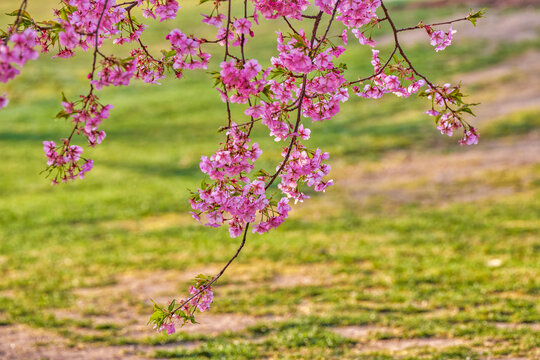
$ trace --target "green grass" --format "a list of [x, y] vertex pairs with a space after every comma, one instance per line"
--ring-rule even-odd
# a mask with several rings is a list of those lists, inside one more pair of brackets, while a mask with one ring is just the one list
[[[199, 156], [212, 153], [223, 136], [215, 131], [224, 121], [224, 108], [205, 73], [189, 73], [180, 81], [165, 80], [162, 86], [136, 85], [120, 89], [105, 89], [100, 97], [116, 106], [104, 126], [109, 136], [101, 146], [89, 151], [97, 167], [81, 182], [53, 187], [39, 174], [44, 164], [40, 141], [61, 138], [69, 131], [69, 123], [52, 120], [59, 107], [61, 89], [72, 99], [87, 89], [84, 77], [89, 65], [89, 56], [80, 55], [64, 70], [62, 60], [41, 59], [28, 64], [20, 78], [6, 86], [12, 101], [0, 114], [0, 151], [3, 157], [0, 183], [0, 322], [5, 325], [20, 323], [54, 330], [75, 344], [121, 345], [126, 344], [151, 345], [172, 343], [173, 348], [156, 350], [155, 357], [198, 359], [254, 359], [265, 358], [310, 359], [454, 359], [519, 356], [532, 358], [540, 345], [537, 327], [539, 322], [540, 228], [540, 168], [532, 164], [512, 168], [513, 174], [497, 169], [468, 175], [450, 185], [456, 193], [481, 184], [489, 190], [512, 188], [511, 192], [465, 201], [453, 199], [434, 203], [394, 199], [392, 192], [369, 196], [367, 203], [356, 199], [352, 187], [340, 190], [340, 182], [323, 196], [316, 195], [278, 231], [264, 236], [251, 236], [238, 262], [216, 287], [216, 301], [211, 313], [258, 317], [259, 323], [243, 330], [216, 335], [179, 333], [169, 338], [157, 334], [139, 338], [123, 333], [123, 326], [114, 322], [96, 323], [95, 316], [130, 310], [143, 315], [151, 310], [142, 298], [155, 297], [157, 293], [106, 292], [107, 287], [117, 286], [125, 274], [177, 271], [223, 264], [234, 251], [238, 242], [229, 238], [225, 229], [208, 229], [186, 219], [188, 188], [195, 189], [202, 179], [198, 166]], [[310, 125], [313, 137], [309, 144], [330, 151], [336, 172], [352, 163], [367, 170], [393, 154], [461, 154], [469, 150], [457, 147], [457, 138], [441, 138], [424, 112], [426, 104], [420, 99], [401, 100], [389, 97], [377, 103], [353, 98], [334, 120]], [[540, 46], [539, 42], [489, 44], [465, 39], [458, 46], [449, 48], [440, 56], [427, 43], [408, 47], [420, 70], [441, 81], [459, 73], [478, 70]], [[486, 144], [521, 140], [538, 130], [538, 111], [533, 109], [489, 121], [481, 131]], [[370, 341], [422, 338], [460, 339], [463, 344], [431, 349], [416, 347], [391, 353], [383, 349], [363, 351]], [[265, 151], [260, 164], [273, 168], [280, 150], [261, 128], [254, 135]], [[371, 50], [357, 47], [347, 55], [351, 74], [367, 74], [372, 66], [364, 60]], [[349, 339], [333, 332], [332, 328], [353, 325], [381, 328], [362, 339]], [[409, 24], [420, 16], [446, 16], [455, 12], [455, 7], [435, 10], [400, 10]], [[262, 36], [272, 46], [253, 44], [252, 52], [268, 59], [275, 49], [269, 25], [263, 25]], [[312, 283], [276, 287], [275, 279], [291, 273], [313, 279]], [[189, 5], [180, 21], [185, 28], [198, 22], [199, 8]], [[78, 289], [104, 288], [103, 297], [89, 303]], [[66, 319], [54, 314], [60, 308], [86, 315]], [[178, 280], [171, 289], [181, 296], [187, 288], [186, 281]], [[426, 184], [411, 181], [404, 185], [419, 190]], [[0, 5], [2, 13], [12, 9], [15, 1]], [[242, 118], [242, 107], [233, 107], [234, 118]], [[40, 1], [35, 10], [38, 14], [46, 7]], [[501, 261], [497, 267], [488, 265], [493, 258]], [[181, 345], [193, 342], [200, 344], [192, 348]], [[173, 24], [158, 25], [162, 32]], [[173, 213], [177, 218], [160, 223]], [[488, 154], [489, 147], [479, 147]]]

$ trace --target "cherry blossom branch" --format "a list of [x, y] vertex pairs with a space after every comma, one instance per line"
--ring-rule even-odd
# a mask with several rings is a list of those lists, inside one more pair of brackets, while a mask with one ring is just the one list
[[[126, 10], [128, 17], [128, 21], [133, 32], [134, 33], [136, 32], [131, 13], [132, 8], [138, 3], [134, 2], [133, 1], [126, 9]], [[144, 45], [140, 37], [140, 35], [137, 39], [137, 40], [141, 48], [148, 57], [152, 60], [157, 63], [162, 63], [156, 59], [148, 52], [147, 47], [148, 46]]]
[[[337, 11], [338, 8], [341, 1], [342, 0], [337, 0], [335, 5], [330, 19], [328, 25], [322, 38], [319, 42], [317, 46], [313, 51], [313, 53], [317, 53], [317, 51], [325, 40], [331, 27], [336, 15]], [[312, 42], [311, 46], [313, 46], [313, 41], [314, 39], [312, 37]]]
[[[99, 30], [105, 12], [107, 8], [107, 3], [106, 1], [101, 12], [97, 24], [96, 29], [93, 34], [95, 37], [92, 66], [91, 71], [89, 77], [90, 80], [93, 80], [95, 74], [97, 62], [97, 56], [99, 52], [98, 46], [99, 44]], [[64, 144], [64, 149], [62, 154], [66, 152], [73, 136], [77, 130], [79, 125], [80, 121], [77, 120], [70, 134]], [[84, 101], [85, 107], [92, 96], [94, 89], [94, 85], [90, 81], [90, 90]]]
[[[325, 161], [330, 156], [319, 148], [310, 149], [301, 141], [310, 139], [311, 130], [304, 127], [303, 117], [316, 121], [331, 120], [340, 110], [340, 105], [349, 99], [352, 84], [373, 80], [361, 90], [352, 85], [355, 95], [370, 98], [378, 98], [390, 92], [403, 98], [415, 93], [432, 100], [432, 109], [426, 113], [434, 116], [439, 130], [448, 135], [462, 125], [466, 132], [461, 144], [474, 144], [479, 140], [476, 132], [460, 115], [464, 112], [473, 113], [463, 101], [459, 87], [435, 85], [417, 71], [406, 54], [398, 36], [403, 31], [425, 28], [437, 52], [451, 44], [453, 31], [433, 30], [431, 26], [451, 24], [458, 21], [469, 20], [474, 24], [483, 12], [471, 13], [466, 17], [450, 21], [398, 29], [385, 4], [377, 1], [318, 1], [313, 5], [319, 10], [316, 15], [303, 14], [311, 9], [307, 1], [243, 0], [243, 15], [234, 16], [232, 0], [213, 0], [213, 9], [209, 15], [203, 14], [203, 23], [219, 28], [214, 39], [206, 39], [174, 29], [165, 36], [171, 46], [162, 52], [163, 57], [153, 57], [141, 36], [146, 26], [132, 18], [132, 9], [143, 6], [143, 16], [161, 21], [176, 18], [179, 6], [176, 0], [125, 1], [114, 5], [108, 0], [62, 0], [62, 8], [55, 10], [56, 19], [37, 23], [26, 12], [27, 0], [22, 0], [19, 10], [8, 15], [18, 17], [2, 38], [0, 50], [0, 81], [6, 82], [14, 77], [27, 60], [38, 58], [34, 47], [41, 46], [44, 53], [58, 45], [57, 57], [70, 58], [76, 49], [93, 49], [89, 93], [72, 103], [64, 97], [58, 118], [69, 119], [75, 124], [68, 138], [59, 147], [52, 141], [44, 142], [44, 151], [47, 158], [48, 172], [57, 171], [53, 183], [81, 178], [92, 168], [93, 161], [81, 157], [82, 147], [69, 144], [74, 134], [84, 135], [91, 147], [102, 142], [106, 133], [97, 128], [108, 115], [112, 105], [101, 105], [95, 92], [106, 86], [126, 86], [133, 78], [157, 84], [166, 70], [181, 79], [185, 70], [207, 69], [212, 55], [202, 50], [204, 44], [218, 44], [224, 47], [220, 72], [212, 72], [216, 81], [214, 86], [225, 103], [227, 117], [226, 140], [213, 155], [201, 157], [200, 168], [211, 180], [210, 184], [205, 181], [190, 198], [193, 217], [200, 221], [203, 214], [207, 226], [218, 227], [227, 224], [231, 238], [242, 237], [242, 241], [233, 255], [214, 277], [197, 275], [195, 285], [190, 287], [188, 297], [177, 307], [174, 299], [165, 310], [156, 304], [150, 320], [159, 331], [174, 332], [174, 324], [180, 316], [185, 322], [195, 322], [194, 312], [208, 310], [213, 297], [211, 286], [223, 275], [245, 246], [249, 228], [260, 234], [278, 228], [289, 215], [289, 200], [302, 201], [308, 197], [302, 187], [310, 187], [320, 193], [333, 183], [325, 179], [331, 169]], [[336, 62], [347, 48], [347, 30], [341, 34], [343, 46], [328, 39], [333, 24], [340, 22], [357, 37], [361, 44], [376, 45], [372, 39], [365, 36], [362, 27], [373, 28], [383, 21], [388, 21], [393, 32], [394, 46], [388, 59], [382, 65], [376, 49], [371, 60], [375, 74], [350, 82], [343, 76], [347, 66]], [[257, 24], [259, 15], [268, 20], [283, 19], [291, 32], [278, 32], [277, 43], [278, 56], [271, 58], [271, 64], [264, 69], [259, 59], [247, 57], [246, 45], [254, 36], [251, 19]], [[249, 136], [258, 121], [268, 128], [270, 136], [285, 143], [274, 173], [262, 169], [251, 173], [263, 151]], [[128, 57], [107, 56], [100, 51], [101, 44], [108, 38], [117, 46], [127, 42], [138, 42]], [[232, 103], [242, 105], [249, 121], [232, 122]], [[311, 32], [295, 28], [297, 20], [313, 20]], [[277, 187], [279, 200], [269, 190], [278, 177], [282, 179]], [[384, 11], [384, 18], [376, 17], [379, 6]], [[255, 12], [248, 17], [248, 5], [253, 5]], [[3, 94], [0, 98], [0, 108], [7, 105]], [[427, 83], [427, 91], [418, 92]], [[441, 107], [441, 113], [435, 110], [435, 106]]]

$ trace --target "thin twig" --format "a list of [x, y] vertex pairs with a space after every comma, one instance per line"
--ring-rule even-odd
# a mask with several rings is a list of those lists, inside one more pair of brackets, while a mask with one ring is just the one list
[[190, 302], [194, 298], [210, 287], [214, 283], [224, 274], [226, 270], [230, 265], [238, 256], [242, 250], [246, 242], [248, 229], [249, 229], [250, 223], [247, 223], [243, 235], [242, 240], [234, 255], [231, 257], [225, 265], [216, 276], [212, 277], [214, 278], [204, 286], [196, 293], [191, 296], [187, 299], [183, 301], [180, 305], [171, 312], [170, 315], [173, 315], [184, 306]]

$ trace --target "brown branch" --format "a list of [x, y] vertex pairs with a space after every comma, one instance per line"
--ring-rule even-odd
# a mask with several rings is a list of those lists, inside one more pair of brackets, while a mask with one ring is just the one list
[[22, 20], [22, 16], [25, 11], [26, 13], [27, 4], [27, 0], [22, 0], [21, 4], [18, 10], [16, 19], [12, 27], [12, 31], [15, 31]]
[[415, 26], [405, 28], [401, 28], [396, 30], [398, 32], [408, 31], [427, 27], [428, 26], [430, 27], [442, 25], [447, 25], [462, 21], [466, 21], [470, 20], [470, 16], [469, 16], [457, 19], [448, 21], [435, 23], [429, 24], [426, 25], [421, 23]]
[[425, 80], [427, 84], [429, 84], [434, 89], [434, 85], [423, 75], [418, 72], [414, 67], [412, 63], [408, 58], [405, 53], [399, 42], [398, 33], [396, 26], [389, 14], [388, 10], [385, 5], [383, 1], [381, 1], [381, 6], [390, 25], [392, 29], [395, 45], [399, 52], [403, 58], [407, 63], [412, 71], [418, 76]]
[[214, 278], [204, 286], [196, 293], [191, 296], [183, 302], [168, 315], [173, 315], [184, 306], [190, 302], [194, 298], [199, 295], [207, 289], [214, 283], [224, 274], [226, 270], [230, 265], [238, 256], [242, 250], [246, 242], [248, 229], [249, 229], [250, 223], [247, 223], [243, 235], [242, 240], [234, 255], [231, 257], [225, 265], [216, 276], [212, 277]]
[[299, 35], [299, 33], [297, 31], [292, 25], [289, 21], [285, 16], [283, 16], [283, 20], [287, 23], [288, 27], [296, 34]]
[[[99, 52], [98, 46], [99, 44], [99, 28], [101, 24], [103, 17], [107, 7], [107, 1], [103, 6], [96, 28], [94, 32], [95, 38], [93, 55], [92, 68], [90, 75], [90, 80], [93, 80], [95, 74], [96, 68], [97, 56]], [[66, 141], [64, 149], [66, 149], [71, 139], [78, 128], [79, 121], [77, 121], [74, 127]], [[85, 98], [85, 102], [84, 106], [86, 106], [89, 100], [93, 95], [94, 87], [92, 83], [90, 83], [90, 90], [88, 94]]]
[[[136, 2], [134, 2], [126, 8], [129, 23], [134, 34], [136, 31], [131, 14], [131, 11], [136, 4]], [[139, 36], [137, 40], [139, 44], [148, 57], [149, 58], [155, 62], [161, 64], [161, 62], [156, 59], [148, 52], [146, 44], [145, 46]]]
[[[265, 187], [265, 191], [270, 187], [277, 177], [281, 172], [285, 166], [290, 156], [295, 140], [296, 142], [297, 135], [294, 135], [291, 140], [285, 157], [281, 164], [279, 168], [271, 178], [269, 182]], [[304, 75], [303, 80], [302, 89], [300, 94], [299, 99], [296, 123], [295, 124], [294, 132], [295, 134], [298, 130], [301, 120], [302, 109], [302, 105], [305, 93], [307, 81], [307, 75]]]
[[[316, 48], [313, 51], [313, 53], [316, 53], [319, 48], [324, 41], [325, 41], [329, 31], [335, 18], [337, 11], [337, 9], [339, 5], [341, 0], [338, 0], [335, 5], [330, 19], [329, 23], [323, 36]], [[313, 45], [313, 40], [312, 42], [312, 47]]]
[[398, 34], [400, 32], [423, 28], [427, 26], [431, 27], [432, 26], [444, 25], [462, 21], [470, 20], [470, 14], [465, 17], [453, 20], [425, 25], [420, 22], [418, 25], [410, 27], [398, 29], [389, 14], [389, 12], [384, 3], [381, 0], [381, 7], [384, 11], [385, 17], [379, 20], [379, 22], [386, 20], [388, 21], [391, 27], [395, 45], [392, 53], [385, 64], [380, 68], [378, 72], [370, 76], [350, 82], [351, 85], [357, 83], [369, 80], [381, 74], [388, 65], [397, 51], [401, 55], [412, 71], [426, 82], [432, 89], [436, 87], [423, 75], [417, 71], [410, 60], [406, 55], [399, 41]]

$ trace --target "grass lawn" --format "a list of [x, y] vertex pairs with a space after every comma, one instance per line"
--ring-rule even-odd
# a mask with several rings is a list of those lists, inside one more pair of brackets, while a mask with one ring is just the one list
[[[229, 238], [227, 230], [204, 228], [189, 217], [188, 189], [195, 189], [203, 178], [198, 166], [199, 156], [213, 153], [223, 134], [215, 132], [225, 122], [224, 108], [206, 73], [188, 73], [183, 80], [165, 80], [161, 86], [138, 85], [101, 91], [102, 100], [115, 106], [103, 128], [108, 132], [105, 142], [90, 152], [96, 166], [84, 181], [53, 187], [39, 174], [45, 164], [41, 141], [61, 138], [69, 132], [69, 124], [53, 118], [59, 108], [61, 90], [71, 99], [88, 90], [84, 78], [91, 62], [83, 53], [71, 61], [42, 59], [28, 63], [21, 76], [0, 90], [8, 92], [12, 103], [0, 112], [0, 151], [2, 158], [0, 185], [0, 358], [23, 359], [534, 359], [540, 357], [540, 115], [540, 37], [532, 35], [489, 39], [472, 36], [473, 27], [461, 26], [454, 46], [436, 54], [426, 40], [407, 44], [416, 67], [438, 81], [466, 79], [465, 89], [482, 104], [478, 110], [481, 145], [461, 149], [454, 138], [440, 136], [425, 112], [427, 104], [420, 98], [402, 100], [389, 96], [381, 101], [351, 99], [334, 120], [307, 125], [312, 131], [311, 145], [330, 152], [334, 187], [294, 208], [291, 219], [277, 231], [263, 236], [252, 235], [237, 262], [215, 287], [215, 303], [210, 313], [199, 318], [200, 325], [186, 327], [174, 336], [157, 335], [145, 325], [151, 311], [150, 298], [163, 302], [184, 295], [193, 274], [214, 274], [235, 251], [239, 241]], [[155, 52], [166, 45], [161, 36], [171, 27], [198, 28], [200, 8], [187, 4], [177, 23], [161, 23], [148, 36]], [[401, 5], [396, 15], [404, 25], [447, 18], [458, 11], [451, 5], [444, 8], [409, 10]], [[519, 18], [540, 21], [540, 11], [532, 9], [489, 10], [493, 32]], [[264, 151], [260, 166], [274, 168], [280, 149], [261, 127], [254, 134]], [[369, 74], [369, 49], [358, 46], [346, 56], [350, 74]], [[266, 43], [254, 43], [248, 52], [268, 60], [275, 50], [272, 29], [265, 23], [259, 31]], [[30, 2], [30, 12], [38, 18], [54, 1]], [[1, 14], [17, 8], [16, 0], [1, 1]], [[243, 118], [241, 106], [233, 108], [234, 117]], [[382, 42], [382, 53], [387, 53], [392, 45]]]

